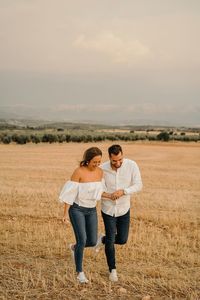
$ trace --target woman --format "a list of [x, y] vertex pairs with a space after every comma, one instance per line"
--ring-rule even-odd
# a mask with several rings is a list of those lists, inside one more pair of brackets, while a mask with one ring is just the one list
[[83, 255], [84, 247], [92, 247], [96, 245], [97, 239], [97, 215], [96, 206], [97, 200], [100, 200], [103, 192], [104, 197], [110, 197], [110, 195], [104, 192], [104, 185], [102, 180], [103, 176], [103, 171], [99, 168], [100, 162], [101, 164], [102, 153], [100, 149], [96, 147], [91, 147], [85, 151], [80, 165], [73, 173], [70, 180], [65, 184], [60, 194], [59, 198], [61, 202], [64, 202], [64, 211], [63, 222], [67, 223], [67, 213], [68, 213], [74, 232], [76, 240], [76, 245], [70, 244], [70, 249], [76, 265], [77, 278], [80, 283], [87, 283], [88, 281], [82, 269]]

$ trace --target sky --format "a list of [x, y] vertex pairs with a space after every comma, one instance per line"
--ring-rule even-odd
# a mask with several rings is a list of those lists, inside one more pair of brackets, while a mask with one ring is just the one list
[[194, 0], [83, 0], [0, 0], [0, 118], [6, 117], [19, 118], [30, 118], [61, 121], [90, 122], [115, 124], [200, 126], [200, 0]]

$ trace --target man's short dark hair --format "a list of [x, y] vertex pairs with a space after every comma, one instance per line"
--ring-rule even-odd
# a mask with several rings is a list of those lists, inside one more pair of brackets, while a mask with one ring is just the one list
[[118, 155], [120, 152], [123, 153], [122, 148], [120, 145], [113, 145], [109, 147], [108, 150], [109, 156], [113, 155], [111, 154]]

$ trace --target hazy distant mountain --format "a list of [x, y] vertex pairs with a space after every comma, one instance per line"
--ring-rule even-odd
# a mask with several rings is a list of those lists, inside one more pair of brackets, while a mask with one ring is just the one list
[[70, 122], [83, 123], [85, 122], [93, 124], [102, 124], [123, 126], [124, 125], [141, 125], [164, 126], [185, 126], [200, 127], [200, 123], [195, 120], [192, 122], [183, 123], [178, 117], [175, 119], [172, 117], [167, 120], [160, 116], [154, 119], [147, 117], [142, 118], [137, 115], [131, 114], [133, 116], [128, 115], [127, 118], [119, 112], [112, 113], [110, 112], [99, 112], [95, 110], [94, 111], [90, 110], [87, 114], [81, 111], [77, 110], [72, 111], [62, 110], [58, 110], [52, 108], [44, 107], [12, 106], [4, 106], [0, 108], [0, 118], [7, 120], [11, 119], [16, 120], [39, 120], [49, 122]]
[[3, 119], [16, 119], [21, 118], [19, 115], [19, 114], [12, 112], [1, 110], [0, 111], [0, 118]]

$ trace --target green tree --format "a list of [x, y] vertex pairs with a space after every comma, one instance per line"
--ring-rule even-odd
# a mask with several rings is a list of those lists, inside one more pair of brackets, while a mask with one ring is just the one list
[[25, 135], [18, 135], [16, 139], [16, 143], [19, 144], [27, 144], [25, 143], [30, 142], [30, 140], [29, 136]]
[[157, 136], [157, 138], [158, 140], [169, 141], [170, 137], [169, 133], [165, 131], [164, 132], [160, 132]]
[[11, 142], [12, 141], [10, 136], [3, 136], [2, 138], [2, 142], [5, 144], [10, 144]]

